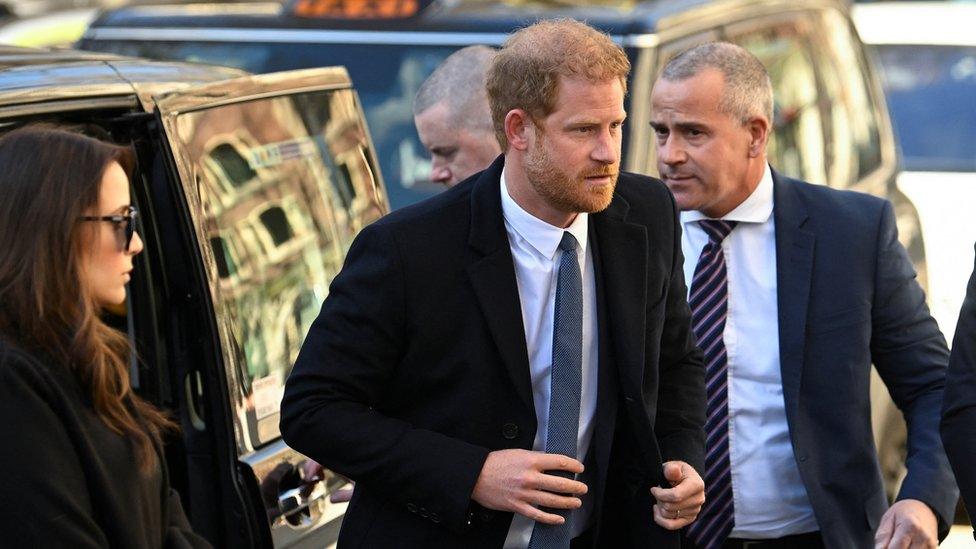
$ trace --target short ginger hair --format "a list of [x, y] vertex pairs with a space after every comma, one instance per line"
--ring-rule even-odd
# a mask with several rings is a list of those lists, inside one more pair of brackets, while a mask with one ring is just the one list
[[506, 116], [513, 109], [524, 109], [534, 120], [540, 120], [552, 113], [556, 107], [559, 77], [580, 78], [597, 84], [617, 78], [626, 94], [626, 80], [632, 66], [622, 48], [613, 42], [609, 36], [583, 23], [570, 19], [544, 20], [519, 30], [508, 38], [488, 69], [487, 90], [495, 136], [504, 152], [508, 145], [504, 125]]

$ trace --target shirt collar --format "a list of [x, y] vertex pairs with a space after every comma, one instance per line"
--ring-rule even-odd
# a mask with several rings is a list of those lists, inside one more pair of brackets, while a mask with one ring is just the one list
[[[769, 220], [773, 212], [774, 200], [774, 188], [770, 166], [766, 164], [760, 183], [752, 193], [741, 203], [726, 215], [720, 218], [724, 220], [760, 224]], [[709, 218], [697, 210], [680, 212], [681, 223], [686, 224]]]
[[523, 209], [510, 195], [508, 191], [505, 174], [506, 168], [503, 169], [500, 179], [501, 202], [503, 216], [508, 226], [542, 256], [550, 259], [554, 259], [564, 232], [569, 231], [576, 239], [582, 252], [586, 252], [588, 229], [588, 213], [584, 212], [578, 213], [569, 227], [565, 228], [556, 227], [534, 216]]

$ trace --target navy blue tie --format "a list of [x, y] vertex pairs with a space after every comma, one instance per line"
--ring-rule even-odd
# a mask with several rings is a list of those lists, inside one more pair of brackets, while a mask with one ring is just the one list
[[[570, 232], [565, 232], [558, 248], [562, 251], [558, 268], [553, 329], [553, 343], [548, 424], [546, 434], [546, 452], [577, 458], [579, 419], [582, 382], [582, 279], [576, 252], [577, 242]], [[550, 511], [565, 516], [566, 522], [561, 525], [548, 525], [535, 522], [528, 549], [569, 549], [572, 532], [572, 515], [570, 511]]]
[[702, 476], [706, 486], [706, 501], [697, 519], [687, 529], [687, 536], [703, 549], [716, 549], [722, 546], [734, 526], [734, 511], [728, 433], [728, 360], [723, 334], [727, 316], [728, 290], [726, 265], [722, 242], [735, 227], [737, 222], [718, 220], [700, 220], [699, 224], [709, 237], [709, 241], [702, 251], [693, 276], [689, 298], [692, 315], [692, 329], [696, 336], [698, 345], [704, 353], [707, 403], [705, 472]]

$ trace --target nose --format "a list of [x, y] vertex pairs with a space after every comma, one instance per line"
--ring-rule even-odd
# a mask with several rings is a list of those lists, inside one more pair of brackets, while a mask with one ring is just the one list
[[435, 183], [447, 185], [451, 183], [452, 174], [446, 162], [440, 161], [435, 158], [432, 163], [431, 173], [430, 178], [433, 183]]
[[688, 159], [684, 147], [674, 138], [669, 136], [663, 143], [659, 141], [658, 150], [658, 157], [659, 161], [669, 166], [673, 166], [682, 164]]
[[129, 247], [128, 252], [130, 255], [134, 256], [142, 252], [144, 248], [144, 243], [138, 231], [135, 231], [132, 236]]
[[603, 164], [611, 165], [619, 162], [620, 150], [620, 143], [618, 137], [608, 129], [600, 133], [597, 144], [593, 149], [591, 155], [592, 159]]

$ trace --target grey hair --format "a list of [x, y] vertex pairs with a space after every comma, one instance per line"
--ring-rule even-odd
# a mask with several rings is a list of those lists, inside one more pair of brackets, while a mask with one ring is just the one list
[[496, 54], [496, 50], [487, 46], [476, 45], [463, 48], [453, 53], [445, 59], [421, 85], [415, 97], [413, 105], [413, 115], [417, 116], [438, 103], [446, 102], [450, 117], [456, 124], [491, 131], [492, 125], [486, 90], [486, 72]]
[[727, 42], [712, 42], [696, 46], [679, 54], [668, 62], [661, 74], [661, 78], [671, 81], [683, 80], [697, 75], [702, 71], [709, 68], [717, 69], [724, 77], [725, 88], [720, 106], [721, 111], [737, 119], [744, 125], [750, 118], [760, 115], [764, 116], [768, 122], [772, 123], [774, 110], [772, 85], [767, 71], [759, 59], [743, 47]]

